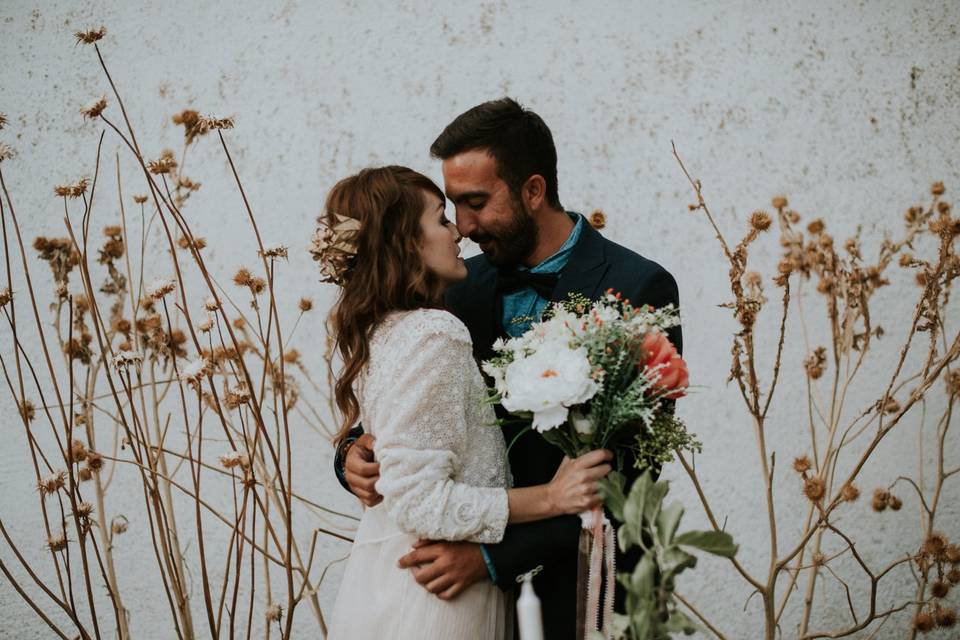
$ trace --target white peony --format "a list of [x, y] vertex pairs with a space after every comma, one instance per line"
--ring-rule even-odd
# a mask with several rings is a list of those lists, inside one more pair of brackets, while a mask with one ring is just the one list
[[570, 407], [583, 403], [592, 398], [600, 387], [591, 377], [592, 369], [585, 349], [571, 349], [561, 343], [538, 350], [528, 357], [516, 360], [507, 367], [505, 377], [506, 392], [502, 399], [502, 405], [510, 412], [527, 411], [534, 413], [533, 428], [541, 432], [557, 427], [566, 421]]

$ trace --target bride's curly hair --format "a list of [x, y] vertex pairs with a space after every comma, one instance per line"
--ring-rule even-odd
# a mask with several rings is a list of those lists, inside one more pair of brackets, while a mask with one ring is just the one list
[[420, 253], [421, 232], [420, 217], [426, 204], [425, 193], [431, 193], [444, 200], [443, 191], [429, 178], [411, 169], [399, 165], [365, 169], [337, 183], [327, 196], [325, 212], [318, 221], [332, 226], [345, 217], [356, 219], [360, 224], [356, 237], [356, 254], [343, 274], [339, 298], [330, 316], [335, 346], [342, 360], [342, 367], [336, 376], [335, 399], [342, 421], [333, 441], [339, 445], [359, 419], [360, 407], [354, 387], [369, 358], [369, 341], [375, 328], [391, 311], [441, 307], [442, 303], [440, 282], [422, 261]]

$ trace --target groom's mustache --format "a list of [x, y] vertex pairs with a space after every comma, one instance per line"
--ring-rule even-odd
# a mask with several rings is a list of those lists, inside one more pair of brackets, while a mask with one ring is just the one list
[[468, 236], [470, 240], [477, 244], [486, 243], [496, 239], [494, 236], [487, 234], [479, 234], [475, 233]]

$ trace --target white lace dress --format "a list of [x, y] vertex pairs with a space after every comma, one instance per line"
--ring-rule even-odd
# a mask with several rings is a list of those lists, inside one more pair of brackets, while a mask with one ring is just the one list
[[330, 640], [398, 639], [493, 640], [509, 637], [512, 631], [512, 612], [502, 591], [489, 581], [477, 582], [451, 601], [441, 600], [418, 584], [409, 569], [398, 569], [397, 562], [419, 538], [494, 543], [501, 540], [508, 518], [507, 487], [509, 483], [504, 440], [491, 406], [485, 403], [484, 381], [472, 355], [471, 337], [463, 323], [445, 311], [425, 309], [393, 313], [376, 329], [370, 343], [370, 356], [359, 394], [363, 427], [376, 438], [374, 449], [382, 473], [376, 487], [385, 500], [363, 513], [336, 601], [329, 630]]

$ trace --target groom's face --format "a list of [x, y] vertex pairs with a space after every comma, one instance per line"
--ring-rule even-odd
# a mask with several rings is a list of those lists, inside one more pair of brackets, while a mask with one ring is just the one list
[[451, 157], [443, 161], [442, 168], [447, 196], [455, 205], [457, 227], [461, 235], [475, 241], [490, 261], [497, 266], [515, 266], [531, 254], [536, 245], [538, 233], [536, 224], [520, 200], [512, 194], [507, 184], [497, 174], [496, 160], [484, 150], [471, 150]]

